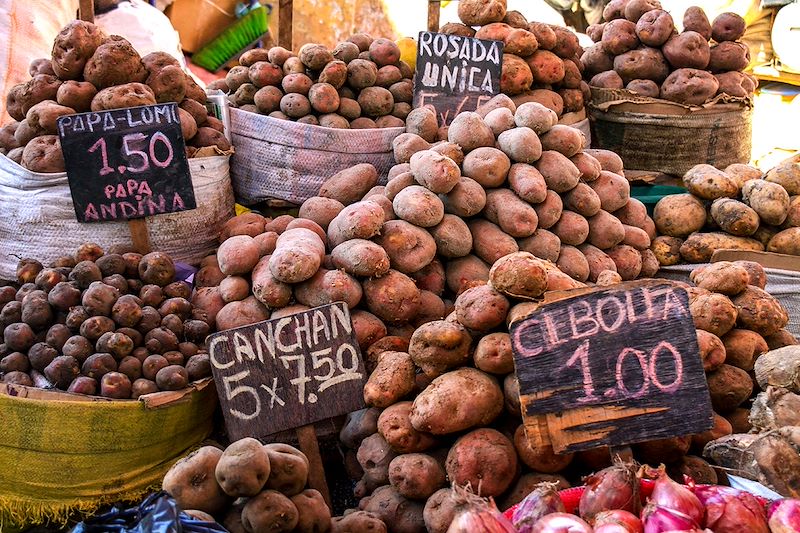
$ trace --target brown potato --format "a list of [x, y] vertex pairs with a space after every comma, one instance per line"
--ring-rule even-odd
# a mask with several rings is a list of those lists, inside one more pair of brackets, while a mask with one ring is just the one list
[[[601, 44], [604, 50], [609, 54], [616, 56], [624, 53], [634, 48], [639, 45], [639, 39], [637, 35], [637, 24], [628, 20], [622, 19], [617, 19], [606, 23], [603, 29]], [[657, 44], [649, 46], [659, 46]]]
[[745, 69], [748, 65], [750, 61], [749, 49], [746, 44], [739, 42], [724, 41], [715, 45], [711, 48], [708, 69], [715, 73], [727, 71], [740, 71]]
[[736, 13], [730, 12], [726, 12], [717, 16], [714, 20], [711, 26], [711, 36], [716, 42], [720, 43], [724, 41], [737, 41], [744, 35], [746, 28], [746, 23], [744, 19]]
[[711, 39], [712, 35], [712, 26], [702, 8], [698, 6], [690, 6], [684, 13], [683, 23], [684, 31], [693, 31], [698, 33], [707, 41]]
[[653, 9], [643, 14], [636, 23], [636, 34], [641, 42], [648, 46], [658, 47], [662, 45], [672, 36], [674, 29], [674, 21], [669, 13], [661, 9]]
[[613, 68], [621, 77], [624, 83], [627, 83], [634, 79], [648, 79], [659, 83], [666, 79], [669, 73], [669, 66], [663, 54], [659, 49], [645, 46], [641, 46], [616, 57], [613, 62]]

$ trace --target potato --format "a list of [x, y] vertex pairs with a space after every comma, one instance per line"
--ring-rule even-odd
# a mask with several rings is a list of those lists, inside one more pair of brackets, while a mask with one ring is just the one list
[[765, 180], [756, 179], [749, 180], [742, 186], [742, 198], [745, 204], [751, 207], [764, 223], [774, 225], [781, 225], [787, 217], [790, 203], [790, 199], [788, 193], [781, 185]]
[[663, 54], [659, 49], [646, 46], [640, 46], [614, 58], [613, 63], [613, 69], [618, 73], [625, 84], [634, 79], [648, 79], [659, 83], [663, 81], [668, 77], [669, 71], [669, 66]]
[[735, 182], [723, 172], [710, 165], [704, 164], [698, 164], [691, 168], [683, 177], [683, 182], [689, 192], [702, 199], [711, 200], [724, 197], [732, 198], [737, 195], [738, 189]]
[[749, 49], [745, 43], [725, 41], [717, 44], [711, 48], [708, 69], [715, 73], [727, 71], [740, 71], [745, 69], [748, 65], [750, 61]]
[[362, 239], [354, 239], [343, 243], [333, 249], [332, 254], [332, 259], [335, 266], [344, 270], [351, 275], [365, 277], [381, 276], [389, 270], [389, 257], [385, 249], [378, 244]]
[[312, 308], [335, 302], [344, 302], [351, 308], [355, 308], [362, 299], [362, 289], [357, 279], [342, 271], [321, 268], [312, 278], [294, 286], [294, 293], [296, 301]]
[[264, 488], [280, 492], [290, 497], [302, 492], [307, 483], [309, 462], [305, 454], [293, 447], [282, 443], [272, 443], [263, 446], [269, 457], [270, 473]]
[[501, 185], [505, 181], [511, 166], [511, 162], [508, 156], [499, 149], [491, 147], [478, 147], [467, 154], [464, 159], [462, 166], [463, 175], [474, 180], [484, 187], [496, 187]]
[[458, 294], [475, 283], [488, 281], [489, 273], [489, 266], [479, 258], [473, 255], [468, 255], [464, 257], [447, 261], [446, 274], [446, 283], [448, 288], [454, 293]]
[[22, 152], [21, 166], [33, 172], [42, 173], [53, 173], [65, 171], [65, 164], [59, 138], [55, 135], [42, 135], [32, 140], [27, 144]]
[[477, 0], [465, 0], [458, 5], [458, 17], [466, 26], [479, 26], [502, 21], [506, 14], [506, 2], [502, 0], [491, 0], [487, 1]]
[[636, 23], [636, 34], [640, 41], [645, 45], [654, 47], [658, 47], [662, 45], [672, 36], [674, 29], [674, 22], [669, 13], [661, 9], [654, 9], [643, 14]]
[[669, 75], [662, 85], [661, 90], [661, 98], [685, 104], [698, 105], [704, 103], [716, 94], [719, 86], [719, 83], [716, 78], [705, 70], [683, 68], [675, 71]]
[[508, 488], [513, 480], [517, 467], [517, 455], [511, 441], [501, 433], [493, 429], [483, 428], [471, 432], [459, 438], [448, 453], [446, 465], [448, 478], [454, 483], [461, 485], [469, 483], [474, 487], [480, 487], [480, 493], [485, 496], [498, 496]]
[[353, 327], [360, 347], [362, 351], [367, 349], [371, 344], [386, 336], [387, 332], [386, 325], [376, 316], [368, 312], [361, 310], [354, 310], [351, 314], [351, 318], [353, 323]]
[[560, 240], [564, 244], [577, 246], [583, 243], [587, 238], [590, 232], [590, 228], [588, 220], [580, 215], [571, 211], [564, 210], [559, 219], [550, 229]]
[[533, 206], [537, 213], [538, 219], [538, 227], [546, 229], [551, 228], [561, 217], [563, 209], [563, 203], [560, 196], [552, 190], [548, 190], [544, 201]]
[[756, 332], [744, 329], [733, 329], [724, 336], [721, 341], [724, 345], [726, 355], [725, 362], [726, 363], [749, 372], [753, 370], [755, 361], [761, 354], [766, 352], [770, 349], [763, 337]]
[[518, 106], [514, 114], [515, 123], [519, 127], [526, 127], [532, 129], [538, 136], [550, 130], [558, 121], [558, 115], [551, 109], [537, 102], [527, 102]]
[[242, 510], [242, 523], [246, 531], [257, 531], [292, 532], [299, 522], [299, 514], [297, 509], [288, 497], [274, 490], [266, 490], [247, 500]]
[[[508, 183], [510, 187], [517, 195], [528, 203], [535, 204], [545, 201], [547, 197], [548, 185], [541, 173], [535, 167], [520, 163], [516, 163], [510, 167], [508, 174]], [[569, 181], [569, 177], [558, 182]], [[552, 169], [553, 165], [548, 165], [548, 169]]]
[[766, 173], [765, 181], [776, 183], [784, 187], [784, 188], [790, 196], [795, 196], [800, 195], [800, 163], [788, 161], [778, 165]]
[[213, 514], [217, 514], [230, 504], [230, 498], [225, 494], [217, 483], [214, 472], [224, 451], [212, 446], [204, 446], [175, 463], [164, 477], [162, 484], [163, 489], [173, 497], [182, 508], [189, 509], [196, 509]]
[[374, 85], [377, 78], [377, 67], [373, 62], [362, 59], [355, 59], [347, 64], [347, 82], [349, 86], [355, 90], [360, 90]]
[[684, 12], [683, 23], [684, 32], [691, 31], [699, 33], [706, 42], [712, 37], [712, 27], [705, 13], [701, 7], [697, 6], [691, 6]]
[[514, 237], [526, 237], [533, 234], [537, 227], [538, 217], [535, 210], [527, 203], [522, 200], [512, 191], [508, 189], [496, 189], [488, 191], [486, 197], [486, 204], [483, 214], [486, 219], [498, 225], [505, 233]]
[[505, 255], [518, 251], [518, 246], [513, 238], [502, 231], [500, 227], [488, 221], [479, 219], [474, 219], [468, 224], [473, 240], [473, 246], [475, 254], [488, 263], [493, 264], [496, 260]]
[[486, 201], [486, 194], [481, 184], [473, 179], [463, 175], [449, 193], [440, 196], [446, 212], [461, 217], [469, 217], [478, 213], [484, 208]]
[[438, 194], [444, 194], [449, 193], [458, 182], [461, 177], [461, 172], [457, 163], [452, 159], [432, 150], [423, 150], [412, 155], [410, 159], [410, 168], [415, 180], [420, 184], [431, 191]]
[[477, 31], [471, 27], [461, 23], [453, 22], [448, 22], [441, 27], [437, 32], [449, 35], [458, 35], [468, 37], [474, 37]]
[[759, 216], [756, 211], [739, 201], [728, 198], [719, 198], [712, 203], [710, 213], [713, 220], [721, 229], [733, 235], [744, 236], [749, 236], [755, 233], [759, 225]]
[[535, 102], [543, 105], [551, 110], [559, 116], [564, 112], [564, 103], [562, 98], [558, 93], [548, 89], [535, 89], [513, 97], [512, 100], [518, 107], [526, 103]]
[[[549, 189], [559, 193], [564, 193], [574, 189], [578, 184], [582, 172], [566, 157], [557, 151], [549, 150], [542, 152], [541, 157], [536, 163], [535, 167], [542, 175]], [[589, 189], [592, 194], [594, 192]], [[597, 201], [599, 205], [599, 199]]]
[[409, 163], [412, 156], [418, 152], [431, 149], [431, 145], [421, 137], [413, 133], [403, 133], [394, 139], [392, 143], [394, 156], [397, 163]]
[[717, 94], [725, 94], [732, 96], [743, 98], [752, 96], [755, 90], [755, 85], [747, 75], [741, 72], [734, 71], [718, 73], [714, 75], [719, 85], [718, 87]]
[[429, 230], [430, 234], [433, 238], [436, 246], [436, 252], [443, 257], [450, 258], [462, 257], [468, 255], [472, 249], [472, 236], [466, 222], [461, 218], [454, 215], [446, 214], [441, 222]]
[[247, 497], [257, 495], [262, 489], [270, 474], [270, 464], [267, 452], [258, 440], [251, 438], [244, 438], [229, 445], [219, 459], [215, 469], [215, 477], [220, 486], [227, 495], [234, 497]]
[[[637, 24], [628, 20], [622, 19], [615, 19], [605, 24], [603, 30], [601, 44], [604, 50], [609, 54], [616, 56], [624, 53], [634, 48], [639, 45], [639, 39], [637, 35]], [[658, 46], [660, 43], [650, 46]], [[670, 34], [672, 29], [670, 26]]]
[[707, 374], [707, 378], [712, 405], [715, 412], [724, 414], [732, 411], [750, 397], [753, 389], [753, 381], [745, 371], [727, 364], [723, 364], [718, 369]]
[[708, 66], [710, 58], [710, 49], [707, 38], [704, 38], [701, 34], [694, 31], [686, 30], [683, 33], [671, 35], [662, 48], [662, 53], [669, 63], [674, 69], [704, 69]]
[[746, 23], [744, 19], [736, 13], [730, 12], [726, 12], [717, 16], [714, 20], [711, 26], [711, 35], [714, 40], [719, 43], [726, 41], [737, 41], [744, 35], [746, 28]]
[[759, 251], [763, 251], [764, 247], [760, 242], [748, 237], [739, 237], [720, 232], [711, 232], [709, 233], [693, 233], [686, 239], [680, 247], [681, 256], [687, 261], [693, 263], [698, 263], [709, 262], [714, 251], [718, 249], [733, 249]]
[[329, 531], [331, 522], [331, 512], [322, 496], [317, 490], [311, 489], [307, 489], [291, 498], [292, 502], [297, 509], [303, 509], [303, 513], [299, 513], [298, 523], [294, 531], [301, 533], [315, 533], [321, 531]]
[[621, 277], [625, 281], [633, 280], [639, 277], [642, 267], [642, 255], [634, 248], [630, 246], [622, 244], [610, 248], [606, 253], [614, 262], [617, 268], [617, 272]]
[[589, 82], [590, 86], [611, 89], [622, 89], [625, 85], [621, 77], [616, 71], [609, 70], [594, 75]]
[[409, 346], [409, 352], [414, 364], [421, 369], [431, 379], [439, 376], [451, 368], [465, 364], [469, 357], [471, 338], [468, 332], [460, 324], [447, 322], [442, 320], [436, 320], [422, 325], [413, 333]]
[[130, 43], [125, 39], [119, 36], [111, 36], [98, 46], [92, 56], [86, 62], [83, 72], [84, 79], [99, 89], [135, 82], [143, 83], [147, 79], [148, 73], [139, 55]]
[[541, 142], [543, 150], [553, 150], [562, 154], [567, 157], [571, 157], [580, 152], [584, 145], [585, 141], [585, 137], [581, 131], [573, 127], [557, 124], [541, 136]]
[[445, 484], [445, 470], [432, 456], [420, 453], [411, 453], [396, 457], [389, 465], [389, 480], [391, 484], [399, 494], [407, 498], [425, 500]]
[[706, 217], [706, 211], [704, 205], [694, 196], [690, 194], [675, 194], [666, 196], [659, 200], [654, 209], [654, 220], [659, 233], [665, 235], [673, 237], [683, 237], [700, 230], [705, 225]]
[[246, 274], [252, 271], [261, 256], [258, 246], [252, 237], [245, 235], [237, 235], [229, 238], [219, 247], [217, 254], [220, 270], [228, 276]]
[[387, 533], [387, 528], [383, 521], [374, 513], [363, 511], [355, 511], [344, 516], [333, 518], [331, 524], [331, 533], [349, 533], [355, 531], [368, 531], [371, 533]]
[[527, 252], [538, 258], [554, 262], [558, 259], [561, 243], [559, 238], [553, 232], [540, 228], [529, 237], [517, 241], [520, 252]]
[[378, 420], [378, 431], [396, 453], [410, 453], [421, 452], [433, 446], [436, 442], [435, 438], [430, 434], [418, 431], [411, 425], [410, 416], [413, 402], [403, 401], [394, 404], [382, 411]]
[[589, 76], [593, 76], [602, 72], [612, 71], [614, 58], [606, 52], [601, 43], [597, 43], [586, 48], [581, 57], [581, 63], [585, 71]]
[[383, 320], [390, 322], [398, 322], [410, 320], [416, 315], [419, 309], [420, 301], [419, 291], [411, 278], [396, 270], [390, 269], [383, 277], [370, 279], [363, 282], [364, 293], [369, 310]]
[[336, 173], [325, 181], [320, 188], [318, 196], [335, 200], [344, 205], [349, 205], [359, 201], [366, 193], [369, 190], [377, 184], [378, 178], [377, 171], [374, 166], [368, 163], [359, 164]]
[[781, 304], [771, 295], [762, 289], [754, 286], [748, 286], [743, 292], [733, 298], [733, 302], [738, 311], [737, 324], [743, 328], [751, 330], [765, 337], [773, 334], [788, 324], [788, 314]]
[[417, 185], [413, 185], [403, 189], [397, 194], [392, 202], [394, 212], [400, 218], [410, 223], [420, 227], [431, 227], [441, 222], [444, 215], [444, 206], [441, 200], [432, 192], [426, 188]]
[[547, 445], [537, 448], [533, 448], [530, 441], [525, 437], [524, 426], [519, 426], [514, 433], [514, 445], [521, 461], [526, 465], [538, 472], [547, 473], [555, 473], [560, 471], [567, 467], [573, 460], [574, 454], [555, 454], [551, 446]]
[[461, 165], [463, 162], [465, 157], [461, 147], [456, 144], [444, 140], [439, 142], [438, 142], [431, 146], [431, 150], [452, 159], [457, 165]]
[[541, 144], [536, 133], [529, 128], [525, 127], [517, 127], [503, 132], [498, 136], [497, 143], [500, 149], [512, 160], [516, 163], [532, 163], [538, 160], [542, 154]]
[[52, 60], [51, 65], [53, 73], [63, 80], [73, 80], [82, 76], [86, 62], [90, 59], [97, 49], [107, 38], [104, 32], [97, 26], [89, 22], [79, 20], [75, 20], [66, 25], [58, 34], [55, 39], [52, 51]]
[[643, 96], [654, 98], [658, 98], [660, 94], [660, 86], [651, 80], [631, 80], [626, 86], [625, 88], [630, 91]]
[[736, 323], [739, 312], [730, 299], [726, 295], [712, 293], [698, 295], [696, 298], [690, 298], [690, 311], [696, 328], [710, 332], [720, 338], [733, 328]]
[[231, 302], [220, 309], [215, 318], [217, 326], [220, 330], [228, 329], [263, 321], [270, 318], [268, 309], [259, 301], [253, 295], [241, 301]]
[[598, 179], [589, 183], [589, 185], [594, 191], [598, 195], [602, 209], [609, 212], [613, 212], [625, 206], [630, 198], [630, 185], [627, 179], [615, 173], [602, 170]]
[[718, 336], [701, 329], [696, 330], [699, 349], [704, 371], [708, 372], [715, 370], [726, 361], [726, 348], [722, 341]]
[[476, 112], [463, 112], [456, 116], [448, 128], [448, 133], [447, 140], [460, 146], [465, 154], [481, 147], [493, 147], [495, 144], [495, 138], [491, 129]]
[[776, 234], [769, 242], [767, 247], [767, 251], [792, 255], [800, 255], [800, 228], [796, 227], [791, 227]]
[[[495, 379], [475, 368], [464, 367], [447, 373], [433, 380], [430, 385], [417, 396], [413, 403], [410, 419], [415, 430], [441, 435], [462, 431], [472, 427], [486, 425], [496, 418], [503, 409], [503, 399], [502, 392]], [[465, 408], [463, 404], [465, 398], [470, 398], [472, 409]], [[459, 409], [454, 408], [458, 404], [462, 405]]]
[[394, 100], [390, 91], [382, 87], [373, 87], [362, 88], [357, 100], [361, 108], [363, 114], [369, 117], [381, 117], [391, 113], [394, 105]]
[[75, 112], [88, 112], [91, 108], [91, 102], [97, 93], [97, 89], [89, 82], [70, 81], [65, 82], [59, 86], [56, 96], [57, 102], [61, 105], [75, 110]]
[[487, 331], [492, 329], [504, 322], [510, 306], [505, 296], [488, 285], [479, 285], [466, 290], [459, 295], [455, 303], [455, 317], [458, 322], [470, 330]]

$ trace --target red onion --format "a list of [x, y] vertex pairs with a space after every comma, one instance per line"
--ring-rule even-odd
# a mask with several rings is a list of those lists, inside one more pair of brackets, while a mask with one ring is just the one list
[[609, 511], [604, 511], [596, 515], [594, 525], [595, 533], [602, 527], [613, 525], [623, 529], [612, 530], [611, 528], [607, 528], [608, 533], [612, 533], [612, 531], [618, 531], [621, 533], [643, 533], [643, 525], [640, 519], [630, 512], [622, 510], [613, 510]]
[[465, 507], [454, 519], [447, 530], [447, 533], [470, 533], [478, 531], [488, 533], [516, 533], [516, 529], [511, 523], [494, 505], [458, 486], [453, 486], [454, 498]]
[[547, 515], [541, 518], [531, 529], [531, 533], [592, 533], [592, 527], [582, 519], [574, 515], [559, 512]]
[[796, 499], [783, 499], [778, 500], [771, 504], [768, 511], [769, 521], [769, 528], [772, 533], [800, 533], [800, 500]]
[[642, 515], [642, 521], [644, 525], [644, 533], [665, 533], [671, 531], [691, 531], [699, 528], [699, 526], [693, 518], [679, 511], [657, 505], [651, 502], [644, 509]]
[[578, 510], [581, 517], [589, 523], [593, 523], [595, 515], [603, 511], [620, 509], [632, 512], [638, 512], [638, 490], [639, 482], [633, 470], [623, 465], [614, 465], [586, 478], [585, 483], [586, 487], [581, 497]]
[[676, 511], [689, 517], [697, 526], [702, 522], [704, 513], [703, 505], [698, 498], [689, 488], [674, 481], [666, 474], [664, 465], [661, 465], [657, 470], [649, 469], [647, 473], [656, 477], [656, 480], [649, 501], [652, 505]]
[[754, 495], [744, 491], [722, 486], [704, 485], [695, 487], [694, 493], [705, 507], [705, 513], [703, 525], [717, 533], [769, 533], [766, 513], [764, 508]]
[[513, 512], [512, 521], [514, 526], [519, 533], [530, 533], [535, 523], [544, 516], [552, 513], [565, 511], [564, 505], [553, 483], [542, 483], [535, 488], [530, 494], [523, 499]]

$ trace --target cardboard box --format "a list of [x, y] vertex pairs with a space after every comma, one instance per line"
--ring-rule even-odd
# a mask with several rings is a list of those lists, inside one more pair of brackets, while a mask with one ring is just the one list
[[180, 37], [182, 49], [187, 52], [194, 53], [212, 40], [236, 20], [234, 13], [237, 0], [175, 0], [168, 10], [167, 14]]

